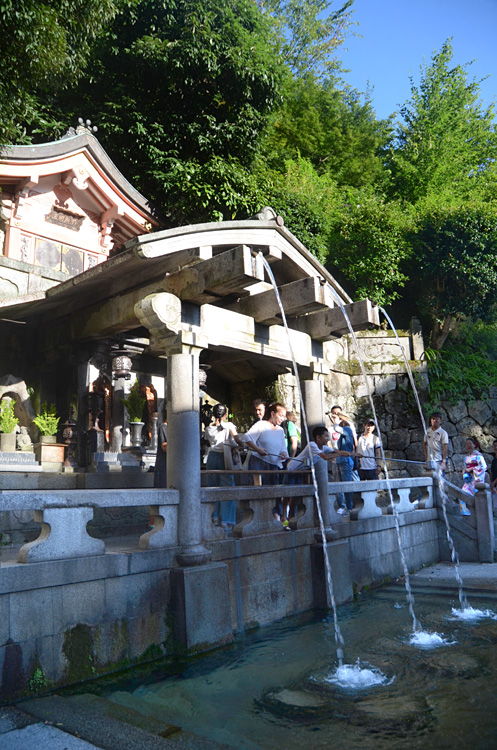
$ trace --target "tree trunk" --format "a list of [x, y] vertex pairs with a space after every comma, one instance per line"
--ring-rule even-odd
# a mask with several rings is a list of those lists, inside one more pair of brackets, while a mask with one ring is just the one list
[[431, 345], [433, 349], [441, 350], [449, 334], [454, 318], [452, 315], [448, 315], [444, 320], [442, 326], [436, 319], [433, 323], [431, 338]]

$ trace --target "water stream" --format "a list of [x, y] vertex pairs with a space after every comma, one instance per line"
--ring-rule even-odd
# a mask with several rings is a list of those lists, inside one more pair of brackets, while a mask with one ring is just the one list
[[[327, 543], [326, 532], [319, 495], [317, 480], [313, 461], [310, 461], [310, 467], [322, 541], [328, 594], [332, 608], [337, 659], [339, 667], [343, 669], [343, 653], [344, 641], [338, 621], [337, 606], [334, 594], [331, 566], [327, 550]], [[298, 371], [285, 312], [281, 300], [276, 282], [269, 264], [261, 252], [261, 257], [274, 290], [277, 302], [280, 310], [289, 348], [294, 374], [297, 384], [298, 394], [301, 407], [301, 416], [307, 443], [310, 444], [310, 438]]]
[[[328, 619], [299, 616], [240, 636], [233, 645], [193, 660], [173, 674], [163, 665], [157, 672], [139, 680], [128, 674], [110, 686], [107, 681], [99, 692], [106, 700], [149, 718], [169, 722], [206, 738], [240, 750], [302, 750], [328, 750], [333, 747], [350, 750], [483, 750], [496, 748], [497, 714], [494, 709], [497, 684], [497, 619], [476, 622], [464, 622], [446, 617], [451, 604], [457, 601], [457, 594], [435, 589], [430, 596], [419, 591], [415, 601], [421, 617], [430, 630], [441, 633], [450, 647], [427, 650], [408, 645], [411, 619], [406, 605], [398, 607], [398, 587], [394, 584], [361, 595], [360, 600], [340, 606], [340, 618], [347, 633], [347, 653], [353, 662], [360, 656], [362, 665], [375, 664], [376, 685], [358, 669], [353, 684], [348, 674], [342, 682], [339, 670], [330, 674], [329, 657], [331, 636]], [[481, 592], [476, 599], [477, 606], [495, 607], [497, 592]]]
[[[399, 551], [404, 578], [406, 591], [406, 598], [410, 614], [412, 619], [413, 639], [413, 644], [416, 645], [417, 635], [418, 631], [421, 631], [421, 627], [416, 617], [414, 609], [414, 597], [410, 583], [410, 578], [409, 571], [403, 548], [400, 528], [399, 515], [394, 501], [386, 459], [382, 442], [380, 441], [380, 451], [384, 466], [385, 475], [395, 526]], [[355, 333], [343, 304], [332, 286], [327, 282], [330, 290], [334, 298], [341, 310], [350, 333], [363, 378], [376, 427], [377, 435], [380, 435], [379, 425], [370, 387], [369, 382]]]
[[452, 536], [447, 511], [447, 495], [445, 479], [439, 465], [433, 459], [429, 445], [426, 425], [421, 404], [411, 368], [400, 341], [396, 328], [384, 308], [378, 308], [387, 321], [395, 337], [404, 360], [406, 370], [416, 402], [431, 462], [437, 475], [438, 485], [442, 503], [442, 509], [445, 526], [447, 542], [451, 553], [451, 557], [458, 586], [458, 595], [461, 611], [471, 610], [466, 597], [464, 593], [462, 577], [460, 573], [460, 560]]

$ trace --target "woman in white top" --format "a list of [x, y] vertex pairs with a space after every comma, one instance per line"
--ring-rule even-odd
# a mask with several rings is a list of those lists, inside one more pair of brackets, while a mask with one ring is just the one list
[[373, 480], [377, 479], [380, 472], [380, 465], [378, 460], [381, 456], [380, 445], [380, 439], [374, 433], [376, 423], [372, 420], [367, 420], [364, 424], [364, 433], [358, 438], [357, 453], [361, 456], [360, 461], [359, 476], [361, 481], [366, 480]]
[[[275, 403], [268, 407], [269, 416], [268, 420], [262, 420], [253, 425], [244, 437], [244, 441], [250, 450], [257, 455], [252, 455], [250, 461], [250, 469], [256, 470], [274, 470], [283, 467], [282, 461], [289, 457], [288, 455], [284, 431], [280, 424], [286, 419], [286, 407], [280, 403]], [[279, 475], [262, 475], [262, 484], [279, 484]]]
[[[217, 403], [212, 409], [214, 424], [208, 425], [204, 432], [204, 438], [209, 444], [210, 448], [206, 464], [206, 470], [225, 470], [224, 450], [225, 442], [236, 447], [237, 429], [233, 423], [226, 421], [228, 414], [226, 406]], [[217, 502], [212, 519], [215, 524], [220, 525], [224, 528], [235, 525], [236, 521], [235, 501]], [[209, 474], [207, 478], [209, 487], [224, 486], [234, 486], [234, 479], [232, 474]]]

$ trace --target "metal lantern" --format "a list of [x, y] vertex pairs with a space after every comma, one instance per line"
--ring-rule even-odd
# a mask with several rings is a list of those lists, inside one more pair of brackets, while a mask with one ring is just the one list
[[127, 380], [131, 378], [132, 361], [126, 350], [118, 350], [113, 352], [114, 356], [112, 360], [112, 370], [114, 379], [123, 378]]

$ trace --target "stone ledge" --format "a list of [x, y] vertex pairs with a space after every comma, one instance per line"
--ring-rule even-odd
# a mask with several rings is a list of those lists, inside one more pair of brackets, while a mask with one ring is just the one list
[[42, 510], [50, 508], [107, 507], [126, 507], [156, 505], [179, 505], [179, 492], [175, 490], [149, 489], [138, 488], [133, 490], [125, 489], [110, 489], [103, 493], [98, 490], [28, 490], [24, 491], [10, 490], [0, 490], [0, 511], [35, 510]]
[[147, 550], [125, 553], [114, 553], [82, 558], [74, 558], [52, 561], [36, 562], [27, 564], [15, 563], [0, 566], [0, 595], [35, 589], [40, 589], [137, 574], [150, 571], [168, 570], [173, 567], [175, 554], [180, 550], [176, 547], [171, 549]]

